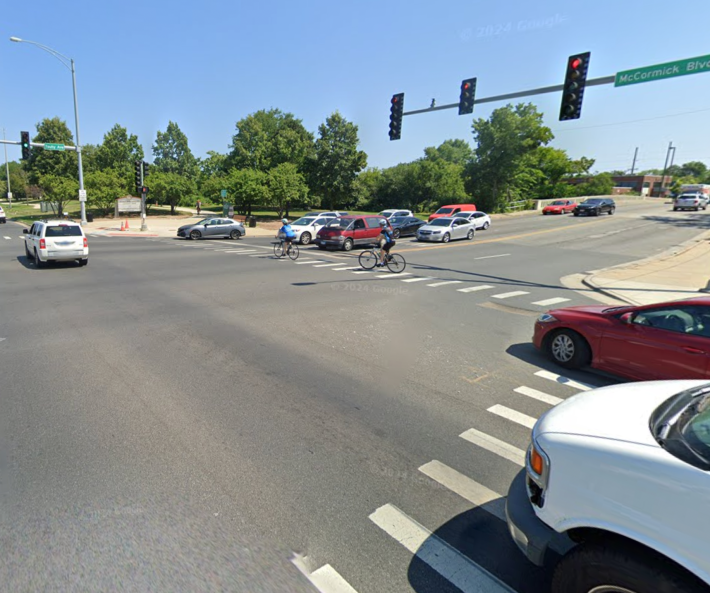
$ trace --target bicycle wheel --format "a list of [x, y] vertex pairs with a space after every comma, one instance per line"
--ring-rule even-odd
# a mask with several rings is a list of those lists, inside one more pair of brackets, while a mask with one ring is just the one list
[[363, 251], [359, 256], [358, 260], [359, 264], [362, 268], [366, 270], [370, 270], [374, 268], [378, 262], [378, 257], [376, 253], [371, 250]]
[[295, 261], [298, 258], [299, 254], [299, 250], [298, 246], [294, 243], [292, 243], [287, 251], [287, 253], [290, 259]]
[[278, 258], [280, 258], [284, 256], [284, 246], [283, 242], [279, 242], [274, 245], [274, 255]]
[[386, 264], [389, 270], [393, 273], [401, 273], [406, 267], [406, 263], [405, 259], [402, 255], [398, 254], [391, 254], [391, 257], [386, 260]]

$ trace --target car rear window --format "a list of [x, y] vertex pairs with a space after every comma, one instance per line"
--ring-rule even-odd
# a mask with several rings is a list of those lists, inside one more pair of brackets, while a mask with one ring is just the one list
[[365, 219], [368, 227], [371, 228], [379, 228], [380, 224], [379, 224], [381, 219], [376, 217], [368, 217]]
[[441, 208], [435, 212], [438, 214], [447, 214], [451, 213], [454, 209], [452, 208]]
[[76, 236], [82, 236], [82, 231], [79, 226], [71, 225], [58, 225], [54, 226], [46, 226], [45, 237], [53, 237]]

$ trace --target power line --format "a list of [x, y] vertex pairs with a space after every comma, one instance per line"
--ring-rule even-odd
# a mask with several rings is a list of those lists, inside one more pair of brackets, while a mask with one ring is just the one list
[[605, 127], [609, 127], [634, 123], [650, 121], [693, 114], [710, 111], [710, 107], [706, 109], [703, 109], [692, 111], [649, 118], [634, 120], [629, 120], [620, 122], [605, 124], [601, 124], [593, 126], [569, 128], [560, 128], [553, 130], [553, 132], [566, 131], [573, 131]]

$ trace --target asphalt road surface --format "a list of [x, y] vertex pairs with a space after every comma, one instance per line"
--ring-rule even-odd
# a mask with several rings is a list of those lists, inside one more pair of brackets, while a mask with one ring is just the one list
[[710, 214], [672, 212], [661, 203], [621, 206], [614, 216], [591, 218], [524, 216], [500, 221], [471, 240], [436, 246], [402, 238], [395, 247], [409, 262], [404, 275], [359, 270], [356, 251], [346, 254], [303, 247], [298, 262], [274, 259], [269, 239], [190, 241], [171, 239], [90, 237], [90, 265], [58, 264], [39, 269], [25, 259], [20, 225], [0, 225], [0, 580], [7, 591], [316, 591], [449, 593], [454, 591], [540, 593], [547, 591], [550, 569], [530, 566], [511, 541], [502, 518], [504, 497], [528, 443], [531, 423], [555, 402], [615, 379], [591, 373], [564, 374], [529, 345], [534, 318], [549, 307], [594, 303], [589, 294], [564, 287], [560, 278], [656, 254], [707, 228]]

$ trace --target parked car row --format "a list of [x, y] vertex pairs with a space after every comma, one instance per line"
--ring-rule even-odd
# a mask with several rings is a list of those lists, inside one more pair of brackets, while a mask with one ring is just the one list
[[589, 198], [584, 201], [579, 203], [569, 199], [556, 200], [542, 208], [542, 215], [573, 213], [574, 216], [587, 215], [592, 215], [597, 216], [601, 214], [606, 213], [610, 215], [614, 214], [616, 207], [614, 200], [610, 198]]

